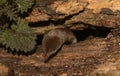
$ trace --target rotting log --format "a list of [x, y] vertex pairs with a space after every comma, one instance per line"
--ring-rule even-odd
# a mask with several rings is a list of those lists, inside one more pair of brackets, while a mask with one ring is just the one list
[[[95, 69], [97, 64], [99, 64], [106, 61], [105, 60], [111, 55], [108, 54], [113, 54], [114, 52], [119, 53], [119, 51], [120, 46], [118, 45], [120, 41], [119, 36], [115, 39], [114, 37], [110, 35], [111, 40], [106, 40], [103, 38], [88, 39], [88, 40], [81, 41], [75, 44], [69, 45], [68, 46], [64, 45], [57, 55], [52, 58], [48, 63], [44, 63], [42, 59], [43, 59], [41, 48], [42, 47], [38, 47], [37, 51], [33, 54], [28, 56], [21, 55], [19, 56], [8, 53], [4, 50], [2, 51], [1, 49], [0, 54], [0, 64], [4, 64], [5, 66], [9, 67], [14, 71], [15, 75], [15, 76], [24, 75], [22, 76], [41, 75], [41, 76], [48, 75], [58, 75], [66, 73], [72, 75], [77, 72], [77, 73], [81, 73], [80, 76], [85, 76], [85, 74], [89, 75], [90, 71]], [[118, 7], [116, 6], [120, 4], [119, 2], [120, 2], [119, 0], [83, 0], [37, 0], [38, 2], [38, 7], [35, 7], [32, 11], [32, 12], [26, 19], [28, 22], [33, 23], [32, 27], [35, 31], [35, 33], [39, 34], [43, 34], [45, 31], [50, 30], [56, 28], [62, 28], [67, 27], [71, 29], [80, 30], [89, 27], [93, 26], [94, 27], [100, 27], [115, 28], [120, 25], [120, 15], [119, 11], [115, 11], [116, 9], [116, 8], [114, 9], [115, 6]], [[43, 26], [39, 25], [38, 27], [34, 27], [34, 23], [45, 22], [43, 21], [50, 22], [47, 26], [41, 25]], [[101, 10], [101, 8], [108, 8], [110, 9], [105, 9]], [[120, 7], [119, 6], [116, 10], [120, 10]], [[96, 13], [96, 10], [100, 11]], [[116, 47], [118, 50], [114, 50]], [[116, 36], [118, 36], [115, 31]], [[113, 7], [110, 5], [113, 5], [114, 7]], [[66, 75], [62, 75], [60, 76], [64, 76]], [[107, 4], [106, 5], [106, 6], [103, 5]]]
[[[109, 48], [108, 45], [109, 43], [103, 39], [92, 39], [90, 40], [82, 41], [82, 42], [75, 44], [67, 46], [64, 46], [58, 54], [51, 59], [50, 59], [48, 63], [44, 63], [43, 61], [43, 57], [41, 51], [43, 49], [39, 48], [34, 54], [27, 56], [14, 56], [4, 51], [0, 51], [0, 63], [5, 64], [3, 65], [9, 66], [10, 64], [10, 69], [11, 67], [15, 74], [15, 76], [21, 74], [24, 76], [27, 75], [40, 75], [38, 74], [46, 75], [50, 75], [50, 74], [54, 75], [56, 72], [59, 75], [65, 73], [70, 74], [70, 76], [73, 72], [76, 72], [75, 68], [79, 70], [77, 71], [82, 71], [83, 75], [87, 74], [85, 73], [87, 72], [83, 70], [86, 69], [93, 69], [89, 67], [94, 67], [92, 68], [96, 67], [92, 65], [96, 65], [102, 62], [102, 61], [98, 60], [100, 59], [99, 57], [103, 56], [105, 53], [106, 52], [110, 50], [110, 46]], [[66, 71], [65, 70], [65, 69], [70, 69]], [[57, 72], [60, 70], [61, 70], [61, 72]], [[73, 66], [74, 65], [76, 66]], [[71, 72], [72, 70], [72, 73]]]
[[[83, 1], [81, 0], [44, 0], [37, 0], [37, 4], [36, 7], [34, 7], [31, 13], [28, 17], [24, 18], [29, 22], [34, 24], [32, 24], [34, 31], [35, 29], [35, 33], [39, 34], [43, 34], [45, 31], [50, 30], [56, 28], [63, 28], [65, 27], [76, 30], [82, 30], [89, 27], [102, 27], [111, 28], [115, 28], [120, 25], [120, 10], [119, 12], [120, 8], [113, 8], [116, 7], [117, 7], [117, 5], [119, 2], [120, 1], [113, 0], [112, 2], [107, 0], [106, 0], [105, 4], [103, 1], [99, 0], [100, 1], [92, 0], [94, 1], [88, 0]], [[36, 26], [34, 23], [40, 23], [42, 22], [48, 22], [50, 23], [46, 26], [43, 24], [38, 25], [38, 27], [33, 27]], [[100, 4], [100, 3], [99, 2], [105, 7], [100, 6], [100, 7], [96, 6]], [[111, 7], [108, 6], [113, 5], [115, 6]], [[99, 8], [98, 9], [96, 7], [95, 9], [95, 6]], [[95, 3], [94, 4], [94, 5], [91, 4]], [[115, 5], [116, 2], [116, 6]], [[92, 7], [93, 5], [94, 7]]]

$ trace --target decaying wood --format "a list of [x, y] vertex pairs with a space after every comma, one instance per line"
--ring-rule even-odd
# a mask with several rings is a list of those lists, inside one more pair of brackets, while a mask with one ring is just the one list
[[[10, 53], [8, 53], [4, 50], [0, 48], [0, 69], [3, 68], [0, 72], [6, 75], [10, 74], [12, 76], [30, 76], [34, 75], [39, 76], [46, 76], [44, 75], [51, 76], [72, 76], [70, 75], [77, 76], [87, 76], [87, 75], [92, 76], [96, 76], [98, 75], [103, 76], [103, 72], [104, 73], [106, 72], [105, 76], [120, 76], [120, 64], [119, 66], [120, 56], [120, 49], [119, 51], [120, 45], [120, 32], [119, 34], [120, 29], [114, 29], [114, 31], [113, 32], [108, 34], [109, 35], [105, 38], [98, 38], [94, 37], [93, 39], [89, 38], [83, 41], [78, 41], [78, 43], [70, 45], [64, 45], [61, 49], [54, 57], [50, 59], [48, 63], [44, 63], [43, 60], [42, 48], [43, 47], [39, 46], [35, 53], [24, 55], [14, 55]], [[89, 27], [101, 27], [112, 28], [116, 28], [120, 26], [120, 6], [119, 8], [120, 1], [118, 0], [35, 0], [37, 1], [37, 5], [33, 9], [29, 16], [24, 19], [33, 25], [31, 25], [36, 34], [44, 34], [46, 31], [51, 30], [57, 28], [66, 28], [66, 27], [73, 30], [82, 30]], [[48, 24], [44, 26], [44, 22], [48, 22]], [[103, 63], [107, 61], [106, 65]], [[37, 24], [38, 22], [37, 27], [36, 26], [36, 22]], [[117, 73], [115, 74], [110, 74], [112, 73]], [[119, 61], [115, 61], [118, 59]], [[101, 66], [97, 65], [101, 64]], [[91, 73], [92, 71], [92, 75], [90, 75]]]
[[[91, 57], [93, 56], [94, 58], [96, 56], [97, 57], [101, 55], [106, 51], [110, 50], [110, 47], [108, 47], [112, 44], [108, 43], [105, 39], [93, 39], [89, 40], [83, 41], [82, 42], [70, 45], [64, 45], [63, 47], [57, 55], [48, 62], [48, 63], [52, 63], [57, 64], [58, 62], [71, 61], [73, 59], [77, 59], [75, 60], [79, 59]], [[42, 46], [38, 47], [37, 51], [43, 50], [41, 48], [41, 47]], [[41, 57], [40, 59], [42, 59]]]
[[[59, 26], [49, 25], [50, 26], [32, 27], [33, 30], [33, 29], [35, 34], [44, 34], [45, 32], [53, 29], [56, 29], [56, 28], [65, 28], [66, 26], [58, 25]], [[80, 25], [75, 25], [73, 28], [72, 26], [69, 29], [71, 29], [71, 30], [83, 30], [85, 27], [82, 23], [81, 26]], [[67, 27], [69, 27], [67, 26]]]
[[[82, 41], [79, 42], [75, 44], [69, 45], [64, 45], [57, 55], [50, 59], [48, 63], [44, 63], [43, 60], [42, 50], [41, 46], [37, 47], [40, 48], [34, 53], [26, 56], [22, 55], [14, 55], [10, 53], [7, 53], [4, 49], [0, 49], [0, 67], [3, 67], [2, 71], [0, 71], [0, 73], [3, 73], [4, 75], [8, 75], [8, 73], [13, 76], [17, 76], [22, 75], [22, 76], [41, 75], [41, 76], [48, 75], [56, 75], [69, 76], [74, 74], [83, 76], [86, 75], [95, 76], [99, 74], [102, 76], [104, 72], [105, 75], [106, 73], [106, 76], [109, 76], [108, 73], [113, 73], [110, 71], [115, 70], [112, 75], [112, 76], [114, 75], [116, 76], [116, 74], [113, 74], [117, 72], [117, 74], [120, 72], [119, 67], [119, 61], [116, 61], [116, 59], [119, 59], [120, 55], [119, 49], [120, 47], [119, 45], [120, 41], [119, 35], [115, 33], [117, 36], [118, 37], [113, 37], [112, 34], [105, 39], [103, 38], [97, 38], [89, 39]], [[8, 69], [12, 70], [9, 73]], [[103, 63], [107, 61], [107, 63]], [[102, 73], [102, 75], [101, 75], [101, 71]], [[115, 31], [117, 31], [116, 29]], [[104, 70], [102, 71], [100, 70]], [[118, 74], [117, 76], [119, 76]], [[106, 71], [107, 70], [109, 71]], [[93, 75], [90, 75], [91, 74]]]
[[[33, 55], [25, 56], [14, 56], [11, 54], [4, 51], [4, 53], [1, 49], [0, 58], [0, 63], [4, 63], [7, 67], [8, 66], [10, 65], [10, 69], [11, 67], [15, 74], [16, 75], [20, 75], [20, 74], [25, 76], [26, 75], [36, 75], [36, 71], [38, 75], [40, 74], [47, 75], [45, 74], [50, 74], [50, 72], [48, 72], [49, 68], [51, 68], [51, 71], [56, 68], [62, 67], [61, 68], [62, 70], [66, 68], [71, 68], [66, 66], [71, 66], [73, 64], [79, 66], [84, 65], [91, 64], [95, 62], [99, 63], [99, 57], [97, 60], [97, 56], [98, 57], [105, 53], [105, 52], [110, 50], [110, 46], [109, 48], [108, 45], [109, 43], [103, 39], [91, 39], [93, 40], [88, 40], [78, 43], [70, 45], [64, 45], [64, 46], [58, 54], [49, 60], [49, 62], [45, 63], [43, 61], [43, 57], [41, 51], [41, 46], [37, 48], [39, 48]], [[90, 57], [90, 62], [89, 60], [87, 61], [86, 59], [89, 59]], [[81, 68], [77, 67], [78, 68], [80, 69]], [[56, 71], [52, 72], [55, 73], [55, 72]], [[72, 67], [75, 68], [76, 68], [76, 67]], [[58, 70], [60, 69], [55, 69]], [[95, 57], [95, 61], [94, 59]], [[37, 72], [38, 71], [40, 72]]]
[[[47, 30], [51, 30], [51, 28], [56, 28], [67, 27], [71, 29], [80, 30], [88, 27], [88, 26], [92, 27], [91, 26], [99, 27], [116, 28], [118, 25], [119, 27], [120, 19], [120, 11], [116, 11], [120, 9], [120, 8], [116, 6], [118, 5], [119, 1], [113, 0], [115, 1], [111, 1], [107, 0], [104, 2], [100, 0], [101, 1], [92, 0], [94, 1], [88, 0], [83, 1], [81, 0], [45, 0], [47, 1], [42, 0], [38, 0], [38, 2], [37, 7], [33, 8], [33, 10], [29, 16], [25, 18], [28, 22], [37, 23], [46, 21], [51, 23], [47, 25], [47, 27], [43, 25], [41, 27], [41, 25], [35, 28], [35, 33], [43, 34], [43, 33]], [[32, 26], [37, 26], [33, 24]], [[99, 8], [98, 6], [99, 4], [100, 6]], [[45, 29], [47, 29], [46, 30], [42, 30]], [[50, 26], [53, 25], [55, 26]], [[101, 2], [101, 6], [100, 4]], [[98, 9], [96, 8], [98, 7]], [[93, 4], [95, 5], [92, 5]], [[102, 7], [103, 6], [105, 7]], [[110, 6], [112, 7], [109, 7]]]

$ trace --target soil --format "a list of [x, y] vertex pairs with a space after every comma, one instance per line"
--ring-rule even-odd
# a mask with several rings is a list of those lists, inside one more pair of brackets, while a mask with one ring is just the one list
[[[46, 63], [43, 62], [42, 48], [41, 45], [36, 46], [38, 47], [36, 51], [33, 53], [27, 55], [15, 54], [11, 53], [8, 51], [2, 48], [0, 50], [0, 68], [2, 68], [2, 70], [0, 72], [1, 76], [120, 76], [120, 64], [119, 66], [120, 58], [120, 32], [119, 28], [111, 30], [109, 33], [107, 33], [105, 37], [97, 36], [93, 34], [88, 35], [83, 38], [79, 37], [76, 38], [78, 38], [78, 42], [74, 44], [70, 45], [64, 45], [58, 53]], [[95, 33], [99, 35], [101, 33]], [[88, 34], [88, 33], [89, 32], [85, 33]], [[95, 32], [94, 30], [93, 32]], [[77, 37], [77, 34], [76, 35]]]

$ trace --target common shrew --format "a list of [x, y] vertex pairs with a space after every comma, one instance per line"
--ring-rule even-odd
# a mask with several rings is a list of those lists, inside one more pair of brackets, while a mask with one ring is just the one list
[[70, 30], [63, 28], [56, 28], [58, 29], [51, 30], [45, 33], [42, 41], [43, 52], [44, 58], [44, 62], [46, 62], [57, 53], [64, 44], [69, 44], [76, 43], [77, 42], [77, 38], [75, 36]]

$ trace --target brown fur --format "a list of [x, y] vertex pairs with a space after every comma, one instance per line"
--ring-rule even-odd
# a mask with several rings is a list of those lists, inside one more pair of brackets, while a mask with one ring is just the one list
[[62, 29], [55, 29], [50, 31], [46, 33], [45, 34], [42, 41], [42, 45], [44, 54], [44, 58], [46, 58], [43, 60], [47, 61], [51, 55], [55, 54], [57, 51], [58, 53], [58, 51], [62, 46], [63, 44], [68, 43], [73, 43], [77, 42], [77, 40], [75, 36], [74, 35], [70, 30], [61, 28]]

